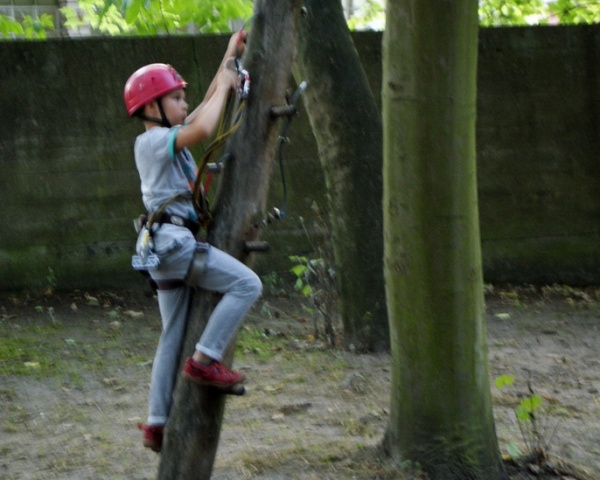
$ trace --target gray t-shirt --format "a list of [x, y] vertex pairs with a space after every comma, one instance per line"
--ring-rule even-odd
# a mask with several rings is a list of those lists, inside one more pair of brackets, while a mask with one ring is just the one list
[[175, 153], [175, 140], [179, 126], [170, 128], [162, 127], [154, 127], [139, 135], [135, 141], [134, 152], [136, 165], [140, 176], [141, 184], [142, 200], [148, 212], [152, 212], [158, 210], [164, 202], [179, 194], [187, 194], [186, 198], [181, 198], [169, 204], [166, 209], [167, 213], [197, 222], [198, 217], [192, 204], [192, 194], [197, 171], [197, 167], [191, 154], [187, 148]]

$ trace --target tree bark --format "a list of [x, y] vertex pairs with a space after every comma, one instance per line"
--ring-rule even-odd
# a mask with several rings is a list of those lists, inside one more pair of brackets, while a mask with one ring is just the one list
[[305, 1], [306, 15], [300, 20], [296, 76], [298, 80], [307, 80], [309, 85], [304, 97], [313, 133], [316, 139], [327, 188], [337, 277], [340, 294], [340, 307], [344, 330], [343, 335], [345, 347], [354, 346], [359, 350], [380, 351], [389, 349], [389, 338], [383, 275], [383, 225], [381, 201], [382, 130], [381, 117], [348, 29], [340, 0]]
[[384, 41], [383, 103], [384, 139], [384, 260], [392, 353], [392, 379], [390, 420], [383, 445], [394, 458], [419, 462], [433, 480], [475, 479], [480, 480], [506, 479], [498, 447], [493, 418], [488, 374], [486, 333], [477, 202], [475, 139], [477, 35], [477, 2], [473, 0], [442, 1], [436, 0], [388, 0]]
[[[275, 151], [278, 121], [270, 115], [270, 107], [285, 104], [285, 92], [290, 82], [297, 22], [300, 6], [300, 0], [257, 0], [247, 48], [243, 63], [251, 77], [251, 90], [240, 127], [227, 143], [225, 150], [233, 155], [222, 174], [213, 209], [214, 225], [209, 234], [209, 242], [246, 263], [251, 263], [251, 256], [244, 248], [244, 242], [257, 239], [260, 232], [256, 226], [263, 218]], [[174, 403], [166, 430], [158, 476], [158, 480], [201, 480], [210, 478], [217, 450], [225, 403], [225, 396], [183, 381], [178, 381], [175, 390]], [[215, 294], [200, 290], [195, 293], [195, 298], [190, 312], [182, 356], [182, 360], [191, 354], [211, 312], [219, 298]], [[230, 351], [227, 360], [230, 364], [234, 353]]]

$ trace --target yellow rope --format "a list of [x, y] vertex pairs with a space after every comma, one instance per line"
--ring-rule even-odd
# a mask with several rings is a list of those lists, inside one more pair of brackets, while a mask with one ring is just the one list
[[228, 116], [234, 96], [230, 95], [227, 101], [225, 108], [222, 110], [216, 135], [214, 139], [205, 151], [198, 165], [198, 172], [194, 188], [193, 197], [194, 205], [200, 218], [201, 223], [204, 227], [212, 220], [205, 191], [203, 186], [207, 176], [207, 165], [212, 157], [223, 145], [228, 137], [237, 131], [240, 125], [242, 113], [245, 107], [246, 100], [241, 101], [235, 113], [232, 126], [227, 131], [223, 131], [226, 117]]

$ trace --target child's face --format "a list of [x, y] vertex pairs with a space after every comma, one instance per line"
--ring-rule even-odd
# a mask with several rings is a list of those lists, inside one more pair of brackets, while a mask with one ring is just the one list
[[168, 93], [162, 99], [162, 104], [165, 114], [171, 125], [182, 125], [186, 117], [187, 117], [188, 105], [185, 100], [185, 90], [181, 88]]

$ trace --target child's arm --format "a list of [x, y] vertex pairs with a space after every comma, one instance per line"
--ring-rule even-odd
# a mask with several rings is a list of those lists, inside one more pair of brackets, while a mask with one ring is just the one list
[[[245, 42], [247, 37], [247, 33], [245, 30], [241, 30], [232, 35], [229, 42], [228, 47], [220, 65], [218, 72], [226, 68], [226, 62], [231, 59], [236, 57], [238, 58], [242, 56], [245, 48]], [[190, 123], [207, 102], [208, 102], [215, 92], [217, 87], [217, 76], [216, 74], [209, 86], [202, 102], [190, 113], [186, 119], [186, 123]]]
[[238, 80], [237, 73], [223, 66], [213, 80], [214, 88], [210, 97], [195, 109], [193, 115], [188, 116], [188, 123], [180, 127], [175, 138], [175, 150], [179, 151], [184, 148], [200, 142], [211, 136], [216, 128], [220, 118], [221, 110], [223, 109], [228, 96], [231, 90], [236, 88]]

